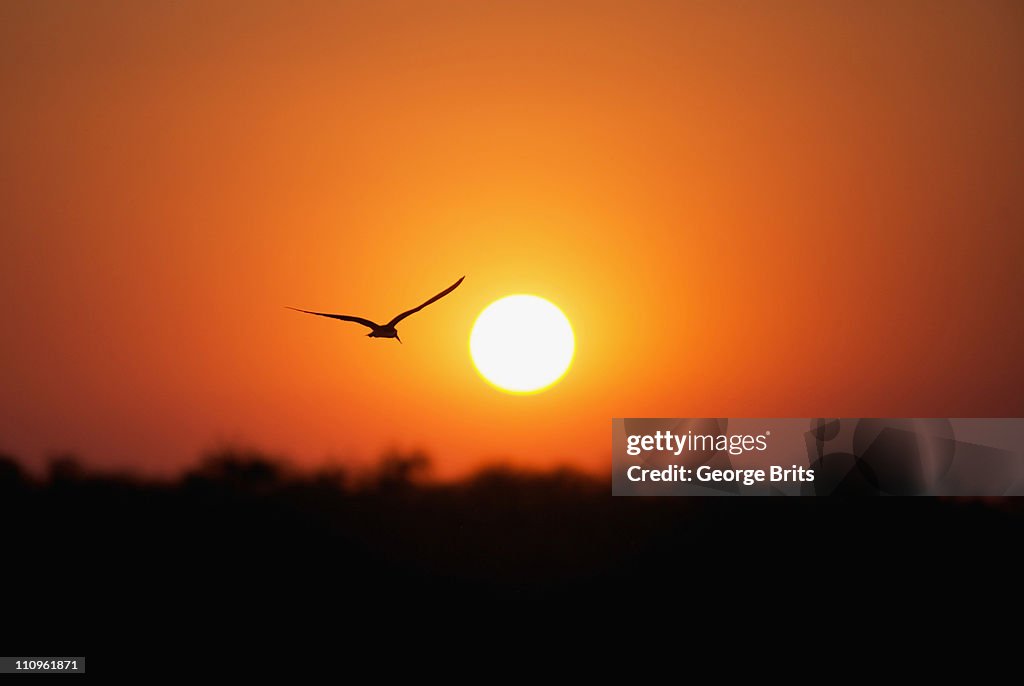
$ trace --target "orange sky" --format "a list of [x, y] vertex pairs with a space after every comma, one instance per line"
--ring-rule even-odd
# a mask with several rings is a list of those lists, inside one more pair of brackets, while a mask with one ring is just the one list
[[[299, 3], [4, 2], [0, 11], [0, 450], [34, 461], [71, 449], [98, 465], [167, 474], [225, 441], [255, 446], [313, 464], [328, 457], [368, 460], [389, 446], [426, 448], [448, 476], [499, 457], [538, 467], [566, 461], [597, 472], [607, 469], [614, 416], [1024, 416], [1024, 318], [1020, 313], [1024, 233], [1024, 6], [1017, 2], [582, 2], [520, 1]], [[467, 354], [470, 325], [486, 303], [516, 291], [539, 294], [558, 304], [576, 327], [577, 355], [569, 374], [548, 392], [528, 397], [501, 394], [478, 377]], [[367, 339], [361, 327], [290, 313], [284, 305], [388, 318], [465, 275], [462, 288], [401, 326], [404, 343]]]

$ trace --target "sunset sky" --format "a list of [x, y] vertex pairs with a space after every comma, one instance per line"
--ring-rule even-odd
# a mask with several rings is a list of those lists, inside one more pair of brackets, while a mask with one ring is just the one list
[[[469, 0], [462, 2], [1, 2], [0, 10], [0, 450], [38, 466], [55, 453], [73, 451], [91, 466], [167, 475], [221, 444], [252, 446], [314, 466], [326, 460], [373, 461], [385, 448], [425, 449], [445, 477], [499, 460], [540, 468], [566, 463], [600, 474], [609, 470], [612, 417], [1024, 416], [1024, 280], [1024, 4], [1017, 2], [601, 2]], [[469, 327], [486, 304], [513, 292], [541, 295], [562, 308], [576, 332], [576, 356], [566, 377], [542, 394], [504, 394], [480, 379], [468, 354]], [[285, 305], [386, 320], [464, 276], [462, 287], [401, 325], [402, 342], [368, 339], [360, 326], [297, 314]]]

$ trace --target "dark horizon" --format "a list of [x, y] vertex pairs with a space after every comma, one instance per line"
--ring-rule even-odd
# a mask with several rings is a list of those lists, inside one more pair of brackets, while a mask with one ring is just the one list
[[[69, 460], [55, 462], [45, 479], [30, 479], [10, 458], [0, 458], [0, 515], [17, 525], [7, 531], [26, 551], [9, 570], [8, 587], [35, 591], [17, 602], [37, 602], [38, 593], [66, 575], [66, 559], [88, 560], [89, 603], [96, 612], [113, 598], [127, 601], [138, 594], [163, 605], [143, 589], [159, 578], [190, 598], [242, 600], [273, 578], [283, 593], [312, 573], [317, 593], [328, 594], [332, 577], [340, 588], [385, 589], [400, 581], [411, 595], [439, 591], [464, 600], [481, 591], [509, 599], [521, 594], [539, 599], [556, 593], [578, 600], [633, 584], [688, 574], [695, 558], [718, 569], [726, 559], [789, 556], [788, 565], [871, 550], [871, 559], [888, 556], [920, 570], [951, 553], [983, 552], [988, 565], [992, 556], [1009, 555], [1024, 518], [1024, 500], [1017, 498], [612, 498], [608, 482], [567, 469], [534, 474], [508, 467], [485, 470], [455, 483], [429, 483], [419, 478], [425, 466], [422, 455], [395, 456], [381, 462], [370, 480], [331, 470], [300, 473], [252, 453], [230, 453], [212, 457], [170, 483], [91, 473]], [[142, 564], [150, 570], [138, 579], [105, 572]], [[227, 585], [209, 586], [199, 568], [214, 574]], [[707, 555], [725, 556], [713, 563]]]

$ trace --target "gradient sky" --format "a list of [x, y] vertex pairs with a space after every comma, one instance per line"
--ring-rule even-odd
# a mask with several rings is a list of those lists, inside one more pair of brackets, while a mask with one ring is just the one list
[[[26, 2], [0, 2], [0, 449], [36, 463], [58, 451], [73, 450], [96, 466], [169, 474], [213, 446], [234, 442], [286, 454], [309, 465], [327, 459], [369, 460], [388, 447], [427, 449], [445, 476], [500, 458], [535, 467], [567, 463], [600, 473], [609, 467], [612, 416], [1024, 416], [1024, 317], [1020, 314], [1024, 257], [1024, 5], [1018, 2], [478, 2]], [[558, 303], [576, 328], [577, 355], [568, 376], [544, 394], [503, 395], [478, 377], [467, 354], [470, 324], [488, 302], [521, 291]], [[462, 288], [401, 326], [404, 343], [367, 339], [361, 327], [288, 312], [285, 305], [388, 319], [466, 274]]]

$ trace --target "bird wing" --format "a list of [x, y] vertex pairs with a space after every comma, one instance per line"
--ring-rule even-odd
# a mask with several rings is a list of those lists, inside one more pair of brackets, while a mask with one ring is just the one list
[[461, 284], [465, 277], [465, 275], [449, 287], [415, 308], [406, 311], [394, 317], [388, 324], [392, 328], [405, 318], [421, 310], [427, 306], [445, 296], [451, 292]]
[[379, 325], [367, 319], [359, 317], [339, 314], [333, 314], [310, 311], [291, 307], [288, 307], [287, 309], [319, 316], [331, 318], [340, 320], [358, 323], [373, 329], [379, 328]]

